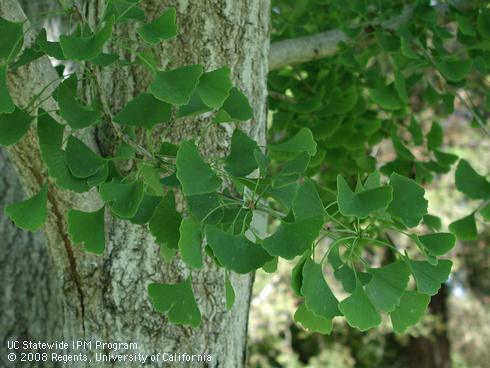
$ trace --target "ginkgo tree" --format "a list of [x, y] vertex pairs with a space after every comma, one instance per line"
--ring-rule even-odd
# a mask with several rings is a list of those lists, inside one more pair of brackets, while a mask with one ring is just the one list
[[[211, 266], [221, 270], [224, 293], [223, 308], [233, 311], [236, 295], [233, 275], [250, 274], [261, 268], [273, 274], [280, 259], [295, 262], [290, 285], [302, 301], [293, 318], [308, 330], [329, 334], [333, 327], [332, 320], [339, 316], [361, 332], [380, 325], [384, 315], [389, 316], [394, 331], [401, 334], [422, 319], [431, 298], [448, 278], [453, 264], [447, 257], [457, 239], [476, 238], [475, 213], [488, 220], [490, 183], [464, 160], [459, 160], [455, 179], [457, 188], [470, 198], [481, 200], [481, 205], [468, 216], [449, 225], [449, 232], [442, 231], [437, 217], [429, 215], [423, 184], [430, 182], [434, 173], [446, 173], [459, 157], [442, 150], [443, 128], [435, 121], [425, 138], [409, 100], [420, 91], [446, 112], [473, 68], [485, 75], [490, 22], [489, 9], [449, 10], [457, 25], [457, 36], [432, 21], [440, 16], [430, 2], [418, 1], [410, 6], [414, 24], [369, 22], [367, 15], [373, 11], [362, 2], [352, 2], [348, 11], [359, 15], [353, 23], [339, 18], [344, 31], [335, 44], [341, 51], [321, 65], [283, 67], [302, 61], [301, 50], [289, 50], [289, 64], [274, 64], [274, 46], [271, 53], [270, 102], [272, 121], [269, 145], [252, 138], [245, 123], [259, 114], [234, 76], [232, 66], [189, 63], [162, 69], [153, 48], [179, 36], [177, 9], [169, 7], [148, 20], [136, 1], [110, 0], [97, 23], [93, 24], [77, 6], [64, 10], [77, 20], [70, 33], [50, 42], [44, 29], [24, 48], [25, 24], [0, 18], [0, 28], [5, 36], [0, 43], [0, 144], [11, 147], [22, 142], [34, 127], [36, 146], [48, 174], [32, 197], [6, 207], [7, 216], [21, 229], [37, 232], [46, 222], [56, 194], [65, 191], [82, 196], [89, 191], [99, 205], [89, 210], [80, 206], [66, 209], [66, 230], [70, 243], [103, 258], [107, 251], [108, 218], [147, 229], [159, 248], [159, 256], [167, 262], [180, 259], [188, 275], [173, 283], [151, 277], [144, 281], [149, 302], [172, 323], [201, 329], [206, 315], [201, 313], [195, 280]], [[48, 84], [25, 105], [13, 103], [7, 76], [45, 56], [77, 65], [74, 71], [61, 74], [54, 89]], [[105, 69], [143, 66], [150, 79], [145, 90], [131, 97], [120, 107], [112, 102], [101, 77]], [[188, 119], [204, 120], [206, 125], [196, 135], [175, 141], [158, 133]], [[209, 155], [203, 142], [213, 128], [229, 132], [229, 148]], [[391, 141], [398, 157], [380, 168], [371, 152], [385, 138]], [[99, 127], [113, 147], [105, 152], [91, 145], [88, 134]], [[381, 247], [393, 253], [393, 261], [387, 264], [372, 264], [367, 254]], [[456, 56], [443, 45], [454, 37], [477, 62]], [[129, 25], [139, 37], [139, 47], [133, 48], [116, 30]], [[266, 235], [258, 230], [254, 222], [261, 213], [274, 220]], [[407, 247], [393, 242], [386, 232], [397, 232], [409, 240]], [[112, 53], [105, 48], [109, 42], [123, 43], [124, 54]], [[423, 74], [435, 70], [442, 90], [436, 91], [430, 78]], [[481, 129], [486, 130], [483, 114], [472, 108]], [[56, 107], [47, 111], [42, 102], [50, 97]], [[422, 146], [423, 158], [414, 155], [412, 146]], [[386, 16], [394, 16], [401, 8], [393, 5]], [[358, 43], [368, 37], [368, 47], [359, 49]], [[334, 0], [329, 6], [338, 11], [343, 6]], [[289, 4], [281, 4], [275, 11], [285, 13]], [[326, 270], [331, 269], [335, 280], [326, 280]], [[341, 285], [342, 293], [331, 286], [331, 281]], [[148, 271], [158, 276], [158, 269]]]

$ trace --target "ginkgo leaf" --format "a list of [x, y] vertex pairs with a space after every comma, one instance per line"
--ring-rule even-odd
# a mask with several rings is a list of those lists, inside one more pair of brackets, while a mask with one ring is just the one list
[[144, 197], [140, 204], [136, 213], [130, 220], [132, 223], [142, 225], [148, 223], [153, 215], [156, 208], [162, 199], [162, 196], [156, 196], [145, 193]]
[[312, 244], [318, 236], [321, 229], [324, 223], [323, 217], [317, 216], [298, 221], [292, 222], [281, 221], [281, 222], [276, 232], [264, 240], [263, 246], [269, 254], [291, 260], [296, 256], [301, 255], [310, 248]]
[[8, 216], [15, 224], [18, 228], [32, 232], [36, 232], [45, 223], [47, 216], [48, 185], [44, 184], [38, 193], [31, 197], [23, 201], [11, 204], [5, 208], [5, 212]]
[[394, 85], [399, 97], [400, 97], [401, 101], [406, 104], [409, 102], [409, 98], [405, 82], [405, 78], [403, 74], [399, 69], [395, 68], [394, 71]]
[[414, 261], [410, 260], [410, 267], [417, 285], [417, 290], [419, 293], [426, 294], [431, 296], [436, 294], [441, 286], [441, 284], [447, 281], [452, 266], [452, 262], [448, 260], [439, 260], [437, 265], [433, 265], [426, 261]]
[[173, 191], [169, 191], [163, 198], [162, 200], [156, 208], [149, 222], [149, 227], [151, 234], [155, 237], [158, 244], [163, 245], [171, 249], [179, 249], [179, 241], [180, 237], [179, 228], [181, 224], [182, 218], [181, 214], [175, 209], [175, 196]]
[[480, 214], [486, 221], [490, 221], [490, 203], [489, 203], [480, 210]]
[[180, 106], [177, 116], [180, 117], [191, 116], [204, 113], [212, 110], [212, 108], [206, 105], [202, 100], [196, 90], [192, 95], [190, 99], [188, 104]]
[[457, 23], [458, 27], [458, 31], [467, 36], [471, 37], [476, 36], [476, 32], [471, 20], [471, 18], [467, 17], [464, 16], [456, 12], [454, 13]]
[[379, 312], [392, 312], [399, 303], [400, 299], [406, 288], [409, 280], [410, 270], [405, 261], [397, 261], [380, 268], [370, 268], [367, 272], [372, 275], [371, 281], [366, 285], [366, 293], [371, 302]]
[[59, 42], [53, 42], [47, 40], [47, 34], [46, 29], [42, 29], [36, 38], [35, 43], [38, 49], [47, 55], [52, 57], [58, 60], [66, 60], [62, 50]]
[[358, 282], [355, 290], [351, 295], [339, 303], [338, 308], [345, 317], [349, 325], [358, 329], [361, 331], [365, 331], [377, 326], [381, 323], [381, 318], [373, 305], [369, 299], [361, 284]]
[[394, 173], [390, 177], [390, 185], [393, 189], [393, 199], [388, 207], [388, 211], [392, 216], [397, 218], [408, 227], [416, 227], [426, 213], [427, 215], [428, 201], [424, 198], [425, 190], [414, 181], [404, 176]]
[[92, 253], [101, 254], [104, 252], [105, 246], [105, 224], [104, 219], [105, 207], [103, 207], [94, 212], [86, 212], [75, 210], [70, 210], [68, 213], [68, 232], [71, 238], [74, 243], [83, 243], [85, 251]]
[[232, 136], [230, 152], [225, 161], [225, 168], [232, 176], [241, 176], [245, 177], [258, 167], [254, 152], [255, 150], [259, 149], [258, 144], [239, 129], [235, 129]]
[[226, 304], [226, 308], [228, 311], [231, 310], [234, 304], [235, 300], [235, 294], [233, 286], [230, 279], [229, 274], [226, 270], [225, 273], [225, 292]]
[[315, 332], [323, 334], [329, 334], [332, 330], [333, 326], [332, 319], [328, 319], [317, 315], [309, 311], [304, 303], [299, 305], [299, 306], [294, 315], [294, 320], [298, 323], [302, 325], [305, 329], [311, 332]]
[[431, 129], [427, 135], [427, 143], [429, 150], [433, 151], [439, 148], [443, 143], [444, 132], [442, 127], [438, 122], [434, 121], [432, 124]]
[[60, 115], [64, 118], [68, 125], [74, 129], [80, 129], [85, 128], [95, 123], [99, 120], [101, 115], [99, 111], [90, 109], [79, 103], [76, 97], [76, 88], [77, 78], [75, 74], [72, 74], [71, 76], [62, 82], [55, 92], [55, 93], [60, 111]]
[[200, 223], [191, 218], [184, 218], [180, 224], [179, 232], [180, 236], [178, 243], [178, 247], [180, 251], [181, 257], [185, 264], [190, 267], [198, 269], [202, 267], [202, 248], [201, 244], [202, 242], [201, 227]]
[[65, 151], [66, 151], [66, 162], [71, 172], [75, 177], [82, 178], [87, 178], [95, 174], [105, 165], [107, 161], [93, 152], [90, 148], [77, 138], [71, 135], [68, 139]]
[[179, 105], [177, 106], [188, 104], [192, 95], [198, 84], [200, 78], [203, 72], [202, 66], [198, 64], [190, 65], [175, 69], [166, 71], [158, 71], [155, 76], [154, 80], [150, 86], [151, 93], [158, 99], [173, 105]]
[[302, 275], [304, 265], [307, 260], [310, 256], [310, 252], [308, 252], [304, 255], [303, 255], [296, 265], [294, 267], [291, 274], [291, 286], [293, 290], [297, 296], [302, 296], [301, 290], [303, 278], [303, 273]]
[[99, 193], [103, 201], [107, 204], [109, 204], [111, 209], [114, 214], [120, 217], [129, 219], [135, 216], [144, 195], [144, 187], [142, 182], [138, 181], [130, 183], [124, 183], [113, 180], [110, 182], [106, 182], [100, 185]]
[[445, 254], [453, 248], [455, 244], [456, 238], [453, 234], [449, 233], [432, 233], [434, 234], [429, 234], [418, 236], [418, 239], [428, 251], [430, 255], [436, 256], [440, 256]]
[[0, 17], [0, 28], [2, 31], [2, 37], [0, 37], [0, 58], [7, 62], [13, 59], [21, 49], [23, 44], [24, 39], [23, 30], [23, 22], [12, 22]]
[[206, 236], [208, 244], [213, 251], [213, 253], [221, 264], [226, 268], [240, 274], [245, 274], [253, 271], [261, 267], [272, 258], [261, 246], [250, 241], [243, 235], [233, 235], [225, 232], [213, 226], [206, 227]]
[[191, 283], [191, 277], [179, 283], [173, 284], [168, 284], [152, 283], [148, 285], [148, 291], [153, 307], [158, 311], [162, 313], [168, 313], [168, 319], [173, 323], [181, 325], [189, 325], [193, 327], [198, 327], [201, 322], [201, 315], [194, 296]]
[[373, 100], [376, 103], [384, 109], [389, 110], [396, 110], [402, 108], [401, 102], [395, 89], [393, 85], [386, 86], [384, 85], [380, 85], [375, 88], [370, 89], [370, 95]]
[[442, 227], [442, 222], [440, 218], [436, 216], [428, 214], [423, 216], [423, 223], [427, 226], [432, 230], [435, 231], [439, 231]]
[[122, 125], [139, 126], [151, 130], [156, 124], [167, 122], [171, 119], [171, 106], [168, 104], [157, 99], [150, 94], [146, 93], [141, 93], [127, 104], [114, 118], [115, 122]]
[[490, 39], [490, 10], [488, 9], [482, 9], [479, 14], [478, 16], [477, 23], [477, 27], [478, 31], [484, 38], [489, 39]]
[[311, 156], [315, 156], [317, 149], [317, 145], [314, 139], [311, 131], [307, 128], [303, 128], [291, 138], [281, 143], [270, 145], [269, 144], [268, 148], [273, 151], [284, 152], [290, 152], [294, 153], [307, 152]]
[[304, 296], [307, 309], [317, 316], [330, 320], [334, 317], [340, 315], [338, 307], [338, 301], [327, 284], [324, 278], [321, 265], [316, 263], [310, 258], [308, 258], [303, 267], [303, 280], [301, 290], [301, 294]]
[[8, 113], [12, 113], [14, 111], [15, 107], [9, 93], [7, 82], [7, 64], [0, 64], [0, 114]]
[[313, 181], [307, 178], [304, 183], [300, 186], [293, 201], [292, 206], [292, 210], [294, 215], [295, 221], [300, 221], [311, 218], [322, 217], [326, 214], [321, 200], [315, 185]]
[[103, 19], [107, 20], [114, 16], [115, 22], [119, 22], [131, 20], [141, 21], [145, 21], [145, 14], [143, 10], [137, 7], [140, 0], [107, 0], [106, 3], [107, 3], [106, 8]]
[[466, 160], [461, 159], [458, 164], [455, 175], [455, 180], [457, 189], [469, 197], [473, 199], [486, 199], [490, 198], [490, 182], [483, 176], [478, 174]]
[[170, 8], [160, 16], [154, 20], [150, 23], [145, 24], [137, 28], [138, 33], [143, 39], [145, 41], [151, 44], [156, 44], [162, 40], [167, 40], [175, 37], [178, 33], [177, 29], [176, 20], [176, 12], [175, 8]]
[[17, 143], [24, 135], [28, 130], [32, 122], [33, 118], [25, 112], [19, 109], [20, 108], [16, 108], [10, 113], [0, 114], [0, 144], [7, 146]]
[[449, 230], [460, 240], [466, 241], [477, 240], [478, 236], [477, 225], [476, 227], [475, 216], [472, 212], [471, 214], [453, 222], [449, 226]]
[[404, 334], [408, 329], [410, 327], [418, 323], [422, 318], [430, 302], [430, 296], [407, 290], [401, 297], [400, 303], [394, 311], [390, 313], [393, 329], [398, 334]]
[[343, 177], [340, 174], [337, 178], [337, 200], [340, 213], [345, 216], [355, 216], [360, 218], [364, 218], [374, 212], [381, 210], [386, 209], [393, 199], [393, 189], [389, 186], [384, 186], [361, 191], [357, 193], [353, 192]]
[[440, 72], [448, 81], [455, 82], [459, 82], [463, 80], [467, 75], [471, 69], [472, 65], [472, 61], [470, 59], [466, 60], [461, 60], [439, 59], [435, 58], [434, 61], [435, 65]]
[[216, 123], [238, 121], [245, 121], [253, 118], [253, 112], [252, 108], [249, 103], [247, 98], [238, 88], [234, 87], [229, 90], [229, 95], [223, 104], [221, 108], [217, 113], [213, 121]]
[[88, 60], [94, 58], [100, 54], [104, 45], [111, 37], [114, 23], [114, 17], [110, 17], [105, 22], [104, 26], [98, 32], [84, 35], [83, 34], [63, 35], [60, 36], [60, 44], [63, 54], [66, 59], [79, 60]]
[[190, 141], [182, 141], [177, 153], [176, 162], [177, 171], [176, 172], [177, 177], [182, 186], [183, 193], [187, 196], [209, 193], [216, 191], [221, 186], [222, 182], [221, 180], [210, 167], [210, 166], [203, 161], [194, 143]]
[[230, 91], [233, 86], [230, 77], [231, 70], [227, 67], [223, 67], [213, 71], [207, 72], [202, 75], [197, 86], [197, 92], [204, 104], [210, 107], [218, 108], [222, 106], [224, 102], [228, 97]]

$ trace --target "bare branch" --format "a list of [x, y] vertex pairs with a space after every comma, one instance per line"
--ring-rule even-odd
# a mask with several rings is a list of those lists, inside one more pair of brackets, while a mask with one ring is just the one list
[[[311, 61], [326, 57], [335, 55], [338, 51], [340, 42], [348, 43], [352, 43], [352, 39], [339, 29], [332, 30], [308, 36], [274, 42], [271, 45], [269, 59], [269, 70], [276, 70], [285, 66], [295, 64]], [[383, 22], [374, 21], [367, 24], [373, 26], [380, 26], [386, 30], [395, 31], [402, 25], [406, 23], [412, 18], [415, 8], [412, 4], [404, 8], [401, 14]], [[465, 1], [455, 0], [452, 5], [461, 8], [475, 7], [480, 3], [479, 1], [469, 2]], [[448, 11], [448, 4], [439, 4], [435, 8], [439, 16], [445, 16]]]

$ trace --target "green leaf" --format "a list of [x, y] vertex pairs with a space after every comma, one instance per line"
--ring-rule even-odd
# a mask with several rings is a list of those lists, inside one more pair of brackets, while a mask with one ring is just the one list
[[368, 269], [368, 273], [372, 275], [371, 281], [366, 285], [366, 293], [371, 302], [379, 312], [389, 312], [393, 311], [400, 301], [400, 299], [408, 284], [410, 274], [410, 270], [405, 261], [397, 261], [377, 269], [372, 268]]
[[405, 78], [402, 72], [398, 69], [394, 69], [394, 86], [398, 94], [398, 95], [403, 103], [408, 104], [409, 100], [409, 98], [405, 82]]
[[178, 179], [182, 186], [183, 193], [187, 196], [209, 193], [216, 191], [221, 186], [222, 181], [215, 173], [208, 164], [205, 163], [201, 157], [194, 143], [190, 141], [185, 141], [180, 144], [176, 159], [176, 174]]
[[348, 297], [340, 302], [338, 306], [339, 309], [345, 317], [349, 325], [358, 329], [361, 331], [365, 331], [371, 328], [378, 326], [381, 322], [381, 318], [373, 305], [369, 299], [360, 282], [358, 282], [355, 291]]
[[303, 281], [301, 289], [301, 294], [304, 295], [306, 308], [315, 315], [330, 320], [334, 317], [340, 315], [338, 307], [338, 301], [328, 286], [324, 278], [321, 265], [316, 263], [310, 258], [308, 258], [303, 267]]
[[160, 16], [150, 23], [145, 24], [137, 28], [137, 32], [143, 39], [145, 41], [150, 44], [156, 44], [162, 40], [166, 40], [171, 39], [177, 36], [178, 32], [176, 22], [176, 10], [172, 7], [167, 10]]
[[406, 332], [408, 328], [418, 323], [422, 318], [430, 302], [430, 296], [407, 290], [403, 295], [398, 306], [390, 315], [394, 331], [398, 334], [402, 334]]
[[101, 53], [104, 45], [111, 37], [114, 23], [114, 17], [107, 19], [103, 27], [98, 32], [85, 35], [80, 35], [76, 34], [72, 35], [60, 35], [60, 44], [63, 54], [66, 59], [77, 60], [88, 60], [96, 57]]
[[145, 21], [145, 15], [144, 11], [136, 7], [140, 0], [106, 0], [107, 5], [103, 19], [107, 20], [114, 16], [115, 22], [119, 22], [131, 20], [141, 21]]
[[15, 224], [18, 228], [32, 232], [36, 232], [45, 223], [47, 216], [47, 207], [48, 185], [44, 184], [38, 193], [31, 197], [23, 201], [9, 205], [5, 208], [5, 212], [8, 216]]
[[453, 154], [444, 152], [437, 150], [434, 151], [434, 156], [435, 156], [437, 160], [441, 165], [450, 166], [455, 163], [458, 159], [458, 156]]
[[412, 117], [409, 129], [411, 135], [413, 140], [413, 143], [418, 146], [422, 145], [423, 143], [423, 133], [420, 124]]
[[435, 150], [439, 148], [443, 143], [443, 130], [440, 124], [436, 122], [433, 122], [430, 130], [427, 136], [427, 143], [429, 150]]
[[12, 113], [14, 111], [15, 107], [9, 93], [7, 82], [7, 64], [1, 64], [0, 67], [0, 114], [8, 113]]
[[66, 121], [69, 126], [74, 129], [80, 129], [85, 128], [95, 123], [99, 120], [101, 115], [99, 111], [89, 109], [79, 103], [76, 97], [76, 88], [77, 78], [75, 74], [72, 74], [71, 76], [62, 82], [55, 92], [60, 110], [60, 114]]
[[424, 198], [425, 190], [414, 181], [413, 180], [395, 173], [390, 176], [390, 184], [393, 189], [393, 199], [388, 208], [388, 212], [394, 217], [400, 219], [400, 221], [408, 227], [416, 227], [426, 213], [427, 215], [428, 201]]
[[225, 271], [225, 290], [226, 304], [226, 308], [228, 311], [231, 310], [234, 304], [235, 300], [235, 293], [228, 272]]
[[460, 31], [463, 35], [472, 37], [476, 36], [476, 32], [471, 20], [471, 18], [466, 17], [456, 12], [454, 13], [457, 22], [459, 33]]
[[462, 159], [458, 164], [455, 175], [455, 180], [457, 189], [461, 192], [465, 194], [469, 197], [473, 199], [486, 199], [490, 198], [490, 182], [483, 176], [478, 174], [466, 160]]
[[105, 246], [105, 237], [104, 206], [95, 212], [86, 212], [75, 210], [70, 210], [68, 213], [68, 232], [71, 238], [74, 243], [83, 243], [85, 251], [92, 253], [101, 254], [104, 252]]
[[120, 217], [129, 219], [135, 216], [143, 199], [144, 193], [144, 187], [142, 182], [138, 181], [131, 183], [124, 183], [113, 180], [111, 182], [101, 183], [99, 191], [102, 199], [104, 203], [109, 204], [113, 213]]
[[306, 307], [305, 303], [301, 303], [298, 308], [294, 315], [294, 319], [297, 323], [301, 324], [304, 328], [310, 332], [315, 332], [323, 334], [327, 334], [331, 333], [333, 327], [332, 320], [324, 318], [313, 313], [309, 311]]
[[178, 112], [177, 117], [191, 116], [204, 113], [212, 110], [212, 108], [206, 105], [202, 100], [197, 92], [194, 92], [192, 95], [188, 104], [180, 106]]
[[249, 103], [247, 98], [238, 88], [234, 87], [229, 90], [229, 94], [228, 98], [224, 101], [223, 105], [214, 118], [213, 122], [218, 123], [224, 122], [239, 121], [244, 121], [249, 120], [253, 118], [253, 112], [252, 108]]
[[313, 181], [309, 179], [305, 179], [305, 182], [299, 188], [293, 201], [292, 208], [294, 215], [295, 221], [301, 221], [306, 219], [319, 217], [323, 218], [325, 211], [322, 202], [316, 189], [316, 187]]
[[181, 257], [185, 264], [190, 267], [198, 269], [202, 267], [202, 249], [201, 244], [202, 242], [201, 227], [200, 223], [191, 218], [184, 218], [180, 224], [179, 232], [180, 236], [178, 243], [178, 247], [180, 251]]
[[290, 152], [294, 153], [307, 152], [311, 156], [315, 156], [317, 149], [317, 145], [314, 139], [311, 131], [307, 128], [303, 128], [291, 138], [281, 143], [267, 146], [270, 150], [278, 152]]
[[293, 290], [297, 296], [302, 296], [301, 290], [303, 279], [303, 273], [302, 275], [304, 265], [308, 258], [310, 258], [310, 253], [308, 252], [304, 255], [303, 255], [296, 265], [294, 267], [291, 274], [291, 286]]
[[484, 219], [486, 221], [490, 221], [490, 203], [488, 204], [480, 210], [480, 214]]
[[48, 114], [42, 109], [39, 109], [38, 113], [37, 130], [39, 142], [42, 152], [43, 146], [49, 145], [57, 147], [61, 147], [63, 140], [64, 130], [64, 126], [58, 123]]
[[24, 49], [23, 53], [19, 57], [14, 63], [10, 64], [10, 69], [13, 71], [17, 70], [20, 67], [30, 63], [38, 59], [43, 56], [44, 56], [44, 53], [38, 50], [34, 44], [33, 46]]
[[392, 84], [387, 86], [383, 85], [378, 85], [376, 88], [370, 89], [370, 95], [374, 102], [380, 106], [384, 109], [389, 110], [396, 110], [401, 108], [401, 102], [397, 96], [397, 92]]
[[4, 114], [0, 114], [0, 144], [7, 146], [17, 143], [24, 135], [28, 130], [33, 119], [32, 117], [23, 111], [17, 108], [16, 108], [10, 113]]
[[130, 219], [131, 223], [142, 225], [148, 223], [153, 215], [154, 212], [159, 203], [161, 202], [162, 198], [161, 196], [156, 196], [145, 194], [143, 198], [135, 215]]
[[432, 256], [441, 256], [447, 253], [453, 248], [455, 244], [456, 238], [453, 234], [449, 233], [434, 233], [430, 234], [418, 236], [419, 240]]
[[197, 92], [202, 100], [207, 106], [216, 108], [221, 107], [227, 98], [232, 87], [232, 83], [230, 76], [231, 70], [227, 67], [223, 67], [213, 71], [204, 73], [200, 79], [197, 88]]
[[105, 165], [107, 161], [93, 152], [93, 151], [81, 141], [74, 136], [70, 136], [68, 139], [66, 149], [66, 162], [71, 172], [75, 177], [82, 178], [87, 178], [95, 174]]
[[467, 75], [471, 69], [472, 65], [472, 60], [466, 60], [434, 59], [435, 65], [439, 71], [448, 81], [455, 82], [459, 82], [463, 80]]
[[452, 262], [448, 260], [439, 260], [437, 265], [433, 265], [426, 261], [416, 261], [410, 260], [410, 266], [417, 285], [417, 291], [420, 293], [432, 296], [436, 294], [441, 286], [441, 284], [447, 281], [452, 266]]
[[478, 238], [478, 233], [476, 225], [474, 212], [465, 217], [453, 222], [449, 226], [449, 230], [460, 240], [466, 241], [477, 240]]
[[12, 22], [0, 17], [0, 28], [2, 31], [2, 35], [0, 38], [0, 59], [5, 59], [7, 62], [13, 59], [21, 49], [23, 44], [24, 39], [23, 30], [23, 22]]
[[294, 223], [282, 221], [275, 233], [264, 240], [263, 246], [269, 254], [291, 260], [296, 256], [301, 255], [310, 248], [312, 244], [318, 236], [324, 222], [323, 216], [316, 216], [292, 222]]
[[232, 235], [212, 226], [206, 227], [206, 236], [208, 244], [219, 262], [226, 268], [240, 274], [245, 274], [253, 271], [261, 267], [272, 258], [261, 246], [250, 241], [243, 235]]
[[163, 198], [162, 200], [156, 208], [149, 222], [149, 227], [151, 234], [155, 237], [158, 244], [162, 246], [165, 246], [171, 249], [178, 249], [179, 247], [180, 234], [179, 230], [182, 220], [182, 216], [176, 209], [175, 196], [173, 191], [169, 191]]
[[440, 218], [436, 216], [428, 214], [423, 216], [423, 223], [427, 226], [432, 230], [435, 231], [439, 231], [442, 227], [442, 223]]
[[477, 27], [478, 31], [484, 38], [489, 39], [490, 39], [490, 9], [482, 9], [478, 17], [477, 22]]
[[230, 153], [225, 160], [225, 168], [227, 172], [234, 176], [238, 176], [245, 177], [258, 167], [254, 152], [260, 149], [257, 143], [240, 130], [239, 129], [235, 129], [232, 136]]
[[151, 94], [145, 93], [141, 93], [127, 104], [114, 118], [114, 121], [122, 125], [139, 126], [150, 130], [157, 124], [170, 121], [171, 115], [171, 107], [170, 105], [155, 98]]
[[152, 94], [160, 100], [173, 105], [184, 105], [188, 104], [192, 95], [198, 84], [200, 78], [203, 73], [203, 69], [201, 65], [195, 64], [197, 65], [189, 65], [179, 68], [167, 71], [158, 71], [153, 82], [151, 83], [150, 88]]
[[181, 325], [189, 325], [193, 327], [198, 327], [201, 322], [201, 315], [194, 296], [191, 283], [191, 277], [179, 283], [173, 284], [167, 284], [151, 283], [148, 287], [148, 292], [154, 308], [158, 311], [162, 313], [168, 312], [168, 317], [170, 322]]
[[46, 29], [42, 29], [36, 38], [35, 43], [38, 48], [45, 54], [54, 58], [58, 60], [65, 60], [65, 58], [59, 42], [52, 42], [47, 40], [47, 34]]
[[186, 199], [189, 210], [198, 220], [204, 224], [215, 224], [221, 221], [223, 217], [224, 211], [220, 203], [220, 199], [217, 193], [205, 193], [207, 194], [187, 196]]
[[355, 216], [361, 218], [365, 218], [370, 214], [376, 211], [386, 209], [392, 200], [393, 199], [392, 188], [388, 186], [384, 186], [361, 191], [357, 193], [353, 192], [344, 178], [340, 174], [337, 177], [337, 199], [340, 213], [345, 216]]

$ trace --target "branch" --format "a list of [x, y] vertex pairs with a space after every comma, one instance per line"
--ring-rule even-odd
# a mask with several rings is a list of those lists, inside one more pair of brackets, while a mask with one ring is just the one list
[[[271, 44], [269, 59], [269, 71], [276, 70], [289, 65], [307, 62], [335, 55], [339, 50], [339, 43], [353, 44], [353, 40], [339, 29], [332, 30], [308, 36], [278, 41]], [[402, 25], [406, 23], [413, 17], [415, 6], [411, 5], [405, 7], [401, 14], [388, 20], [382, 22], [376, 21], [371, 22], [365, 25], [378, 26], [391, 31], [395, 31]], [[461, 0], [456, 0], [451, 4], [462, 10], [470, 7], [475, 8], [481, 1], [470, 2]], [[440, 4], [435, 6], [438, 16], [442, 17], [446, 15], [449, 9], [448, 4]]]

